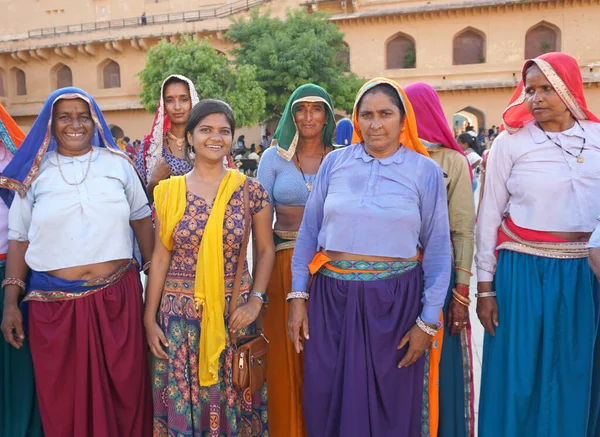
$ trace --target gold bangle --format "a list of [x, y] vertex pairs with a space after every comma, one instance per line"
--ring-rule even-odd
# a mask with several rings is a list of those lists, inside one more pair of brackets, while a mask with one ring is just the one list
[[458, 292], [453, 291], [453, 299], [462, 305], [468, 307], [470, 306], [471, 300], [468, 298], [466, 298], [457, 293]]
[[473, 273], [470, 271], [464, 268], [460, 267], [455, 267], [455, 270], [459, 270], [464, 272], [468, 274], [469, 276], [473, 276]]

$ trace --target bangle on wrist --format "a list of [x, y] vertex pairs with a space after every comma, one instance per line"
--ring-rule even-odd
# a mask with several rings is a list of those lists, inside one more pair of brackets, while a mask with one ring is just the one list
[[496, 297], [496, 292], [494, 291], [490, 291], [492, 292], [486, 292], [476, 293], [475, 296], [477, 298]]
[[424, 332], [433, 337], [437, 334], [438, 328], [434, 328], [426, 324], [421, 318], [422, 317], [418, 317], [416, 320], [416, 325]]
[[5, 278], [2, 282], [1, 286], [2, 290], [4, 290], [6, 286], [11, 285], [18, 286], [21, 290], [21, 294], [25, 292], [26, 286], [25, 282], [23, 280], [16, 278]]
[[289, 302], [294, 299], [304, 299], [305, 301], [309, 299], [309, 293], [305, 292], [290, 292], [286, 297], [286, 301]]
[[462, 295], [455, 289], [452, 291], [453, 297], [453, 299], [463, 306], [469, 307], [471, 302], [470, 298], [466, 297]]

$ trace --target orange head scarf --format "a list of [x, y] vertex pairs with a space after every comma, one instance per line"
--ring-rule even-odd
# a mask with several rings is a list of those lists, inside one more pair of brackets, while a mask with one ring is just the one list
[[25, 137], [25, 135], [5, 109], [0, 102], [0, 137], [7, 148], [13, 155], [22, 143]]
[[381, 77], [377, 77], [364, 84], [358, 93], [355, 101], [352, 119], [354, 127], [354, 132], [352, 140], [352, 145], [364, 141], [360, 128], [358, 120], [358, 105], [365, 93], [378, 85], [387, 84], [397, 91], [403, 106], [405, 114], [399, 140], [402, 145], [412, 150], [425, 156], [429, 156], [428, 152], [419, 139], [418, 135], [416, 119], [412, 106], [404, 91], [395, 81]]
[[534, 119], [527, 106], [524, 85], [525, 76], [528, 68], [533, 64], [537, 65], [576, 120], [588, 120], [596, 122], [600, 121], [587, 107], [583, 90], [583, 83], [580, 69], [576, 59], [564, 53], [556, 52], [551, 52], [525, 62], [522, 72], [522, 78], [510, 101], [509, 105], [503, 113], [504, 127], [512, 134], [522, 127], [525, 123]]

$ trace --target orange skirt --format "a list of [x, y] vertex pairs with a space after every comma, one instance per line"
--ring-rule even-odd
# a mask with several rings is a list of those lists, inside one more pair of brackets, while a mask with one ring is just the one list
[[286, 296], [291, 290], [291, 264], [293, 249], [284, 249], [277, 251], [275, 264], [268, 288], [269, 304], [263, 322], [265, 333], [270, 342], [269, 347], [269, 359], [267, 373], [267, 385], [269, 401], [268, 409], [269, 417], [269, 434], [274, 437], [305, 437], [305, 430], [302, 403], [303, 369], [303, 353], [297, 354], [287, 334], [288, 305], [285, 300]]

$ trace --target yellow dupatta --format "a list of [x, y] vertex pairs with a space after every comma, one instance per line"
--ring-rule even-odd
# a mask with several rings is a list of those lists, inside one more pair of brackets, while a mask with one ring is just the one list
[[[219, 358], [226, 345], [226, 333], [224, 316], [225, 304], [224, 258], [223, 251], [223, 225], [226, 208], [233, 194], [246, 181], [246, 176], [230, 168], [220, 185], [204, 231], [199, 250], [195, 276], [194, 297], [197, 308], [203, 305], [198, 372], [200, 386], [209, 386], [218, 383]], [[154, 190], [156, 212], [160, 221], [160, 239], [167, 249], [172, 250], [174, 229], [183, 216], [186, 205], [186, 190], [185, 176], [176, 176], [160, 182]]]

